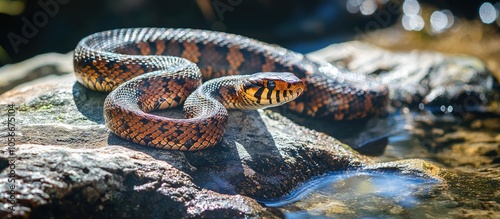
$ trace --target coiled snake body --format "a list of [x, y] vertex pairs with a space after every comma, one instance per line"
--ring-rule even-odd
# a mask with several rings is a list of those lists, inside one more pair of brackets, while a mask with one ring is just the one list
[[[326, 63], [312, 61], [300, 54], [275, 46], [237, 35], [203, 30], [182, 29], [136, 28], [107, 31], [93, 34], [81, 40], [74, 52], [74, 66], [77, 80], [86, 87], [98, 91], [111, 92], [105, 100], [104, 113], [106, 124], [112, 132], [125, 139], [147, 146], [175, 150], [198, 150], [212, 146], [221, 141], [227, 121], [227, 108], [238, 108], [253, 109], [284, 104], [288, 101], [287, 108], [312, 117], [328, 117], [336, 120], [364, 118], [375, 115], [383, 111], [388, 101], [388, 88], [362, 75], [351, 73]], [[183, 110], [187, 119], [174, 119], [146, 113], [153, 110], [178, 106], [186, 100]], [[201, 76], [205, 80], [215, 78], [201, 85]], [[256, 72], [276, 72], [274, 73], [255, 73]]]

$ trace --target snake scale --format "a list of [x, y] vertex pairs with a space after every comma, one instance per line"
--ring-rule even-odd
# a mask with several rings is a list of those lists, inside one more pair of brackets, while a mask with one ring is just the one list
[[[350, 72], [327, 63], [310, 60], [303, 55], [283, 48], [238, 35], [212, 31], [188, 29], [133, 28], [106, 31], [93, 34], [81, 40], [74, 51], [74, 66], [77, 80], [89, 89], [110, 93], [104, 102], [104, 117], [108, 128], [118, 136], [142, 145], [171, 150], [198, 150], [213, 146], [220, 142], [225, 130], [228, 114], [226, 108], [253, 109], [284, 104], [293, 111], [313, 117], [325, 117], [337, 120], [349, 120], [369, 117], [383, 112], [388, 102], [388, 87], [366, 77], [366, 76]], [[165, 118], [147, 112], [181, 105], [184, 101], [184, 112], [186, 119]], [[210, 80], [202, 84], [201, 79]]]

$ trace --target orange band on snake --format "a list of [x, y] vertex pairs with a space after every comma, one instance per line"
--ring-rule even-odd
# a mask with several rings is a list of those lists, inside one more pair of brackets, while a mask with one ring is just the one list
[[[224, 134], [227, 121], [227, 108], [244, 109], [254, 109], [280, 105], [288, 102], [287, 108], [312, 117], [326, 117], [336, 120], [367, 118], [383, 111], [388, 102], [388, 88], [362, 75], [349, 72], [326, 63], [312, 61], [302, 55], [277, 46], [271, 45], [238, 35], [203, 30], [183, 29], [137, 28], [134, 29], [120, 29], [93, 34], [81, 40], [74, 52], [74, 64], [77, 80], [89, 89], [106, 92], [111, 92], [105, 100], [104, 115], [108, 128], [118, 136], [142, 145], [171, 150], [198, 150], [213, 146], [220, 142]], [[183, 104], [186, 119], [175, 119], [162, 117], [147, 113], [153, 110], [174, 107]], [[202, 84], [201, 79], [212, 79]]]

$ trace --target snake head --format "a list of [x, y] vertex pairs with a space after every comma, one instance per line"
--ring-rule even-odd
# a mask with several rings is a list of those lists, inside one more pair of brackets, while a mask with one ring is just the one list
[[302, 94], [305, 88], [304, 82], [293, 74], [286, 72], [266, 72], [264, 73], [256, 73], [248, 76], [244, 82], [242, 87], [241, 98], [250, 106], [245, 106], [245, 108], [250, 109], [265, 108], [267, 107], [278, 106], [293, 100]]

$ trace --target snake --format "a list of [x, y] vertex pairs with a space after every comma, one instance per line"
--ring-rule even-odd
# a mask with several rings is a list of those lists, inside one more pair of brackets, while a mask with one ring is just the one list
[[[388, 87], [368, 76], [349, 71], [326, 62], [308, 59], [305, 55], [278, 46], [235, 34], [205, 30], [169, 28], [125, 28], [93, 33], [80, 41], [74, 51], [73, 59], [74, 69], [77, 81], [88, 89], [109, 93], [104, 101], [103, 112], [106, 126], [117, 136], [141, 145], [168, 150], [195, 151], [211, 147], [221, 142], [227, 125], [228, 109], [257, 109], [285, 104], [287, 109], [310, 117], [337, 120], [353, 120], [369, 118], [383, 113], [388, 103]], [[150, 112], [182, 105], [185, 118], [171, 118], [155, 115]]]

